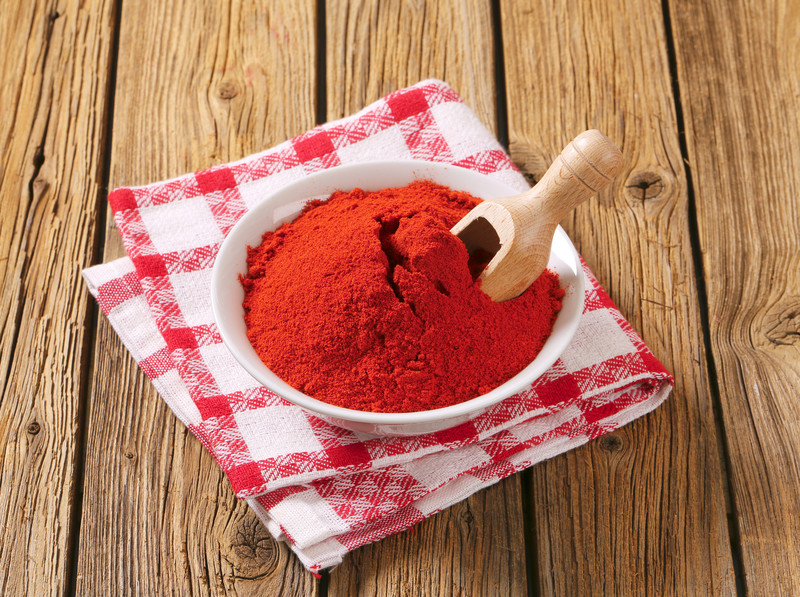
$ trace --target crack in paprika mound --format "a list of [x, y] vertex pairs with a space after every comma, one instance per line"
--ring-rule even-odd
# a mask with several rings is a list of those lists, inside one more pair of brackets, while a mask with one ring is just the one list
[[380, 228], [379, 237], [382, 250], [386, 257], [388, 265], [387, 276], [387, 281], [396, 296], [400, 302], [404, 302], [405, 300], [400, 289], [397, 285], [394, 279], [395, 268], [399, 265], [404, 265], [407, 261], [394, 245], [392, 241], [392, 237], [396, 232], [400, 224], [400, 220], [396, 218], [383, 220], [381, 219], [376, 220], [380, 223]]
[[311, 202], [296, 220], [264, 235], [261, 245], [248, 248], [248, 274], [243, 277], [245, 321], [249, 339], [264, 363], [290, 385], [317, 399], [343, 407], [374, 412], [410, 412], [439, 408], [468, 400], [497, 387], [521, 371], [535, 358], [551, 331], [563, 297], [557, 275], [548, 270], [519, 298], [501, 303], [493, 302], [473, 279], [466, 248], [449, 230], [480, 200], [425, 180], [403, 187], [368, 193], [360, 189], [334, 193], [328, 200]]

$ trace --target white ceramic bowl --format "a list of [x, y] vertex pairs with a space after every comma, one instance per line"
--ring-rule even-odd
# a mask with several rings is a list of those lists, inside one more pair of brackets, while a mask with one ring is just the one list
[[439, 409], [407, 413], [375, 413], [342, 408], [315, 399], [291, 387], [263, 364], [247, 338], [242, 303], [245, 296], [238, 277], [247, 273], [246, 247], [259, 245], [263, 234], [296, 217], [309, 199], [328, 195], [337, 190], [348, 191], [358, 187], [368, 191], [407, 185], [415, 180], [427, 179], [484, 199], [518, 194], [515, 190], [489, 177], [458, 167], [419, 161], [388, 161], [348, 165], [322, 171], [290, 184], [268, 196], [237, 223], [222, 244], [214, 266], [212, 278], [212, 302], [215, 319], [224, 343], [239, 363], [258, 381], [275, 393], [331, 423], [358, 432], [374, 435], [410, 436], [442, 430], [474, 418], [499, 401], [526, 388], [555, 362], [570, 342], [578, 325], [584, 302], [584, 279], [578, 255], [566, 233], [559, 226], [554, 237], [548, 267], [558, 273], [565, 296], [551, 334], [538, 356], [518, 374], [494, 390], [465, 402]]

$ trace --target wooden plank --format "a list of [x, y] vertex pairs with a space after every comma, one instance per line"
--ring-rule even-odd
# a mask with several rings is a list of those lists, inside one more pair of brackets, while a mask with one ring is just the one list
[[538, 590], [542, 595], [608, 595], [733, 594], [735, 586], [726, 517], [720, 437], [715, 427], [690, 242], [687, 184], [680, 151], [660, 2], [619, 0], [606, 3], [557, 1], [548, 10], [535, 10], [510, 0], [501, 0], [501, 14], [509, 104], [508, 115], [512, 157], [536, 179], [572, 136], [587, 128], [599, 128], [619, 144], [629, 163], [610, 191], [581, 208], [564, 225], [611, 296], [658, 357], [677, 378], [671, 398], [655, 412], [598, 441], [533, 468], [532, 491], [537, 540]]
[[800, 403], [797, 398], [800, 381], [800, 155], [800, 79], [798, 68], [800, 49], [800, 5], [795, 2], [718, 2], [696, 3], [678, 0], [669, 3], [694, 193], [707, 294], [711, 349], [717, 374], [730, 463], [730, 482], [740, 538], [745, 587], [749, 594], [780, 595], [800, 594]]
[[[345, 2], [326, 2], [327, 90], [328, 119], [345, 116], [392, 91], [431, 76], [445, 80], [459, 92], [487, 126], [494, 128], [496, 116], [491, 14], [489, 2], [423, 1], [412, 3], [396, 1], [360, 0]], [[346, 557], [343, 564], [330, 573], [329, 595], [455, 595], [460, 594], [517, 595], [526, 593], [525, 557], [519, 477], [515, 476], [450, 508], [417, 526], [414, 533], [404, 533], [361, 548]]]
[[[233, 496], [230, 485], [210, 455], [171, 413], [119, 342], [106, 320], [100, 317], [93, 385], [89, 407], [85, 489], [77, 594], [208, 595], [316, 594], [318, 584], [284, 545], [274, 542], [252, 512]], [[314, 124], [315, 71], [314, 2], [237, 2], [177, 3], [167, 1], [123, 4], [114, 117], [110, 186], [143, 184], [241, 157], [303, 132]], [[118, 233], [109, 224], [103, 261], [124, 255]]]
[[0, 18], [0, 233], [0, 515], [0, 595], [63, 595], [68, 584], [72, 531], [71, 519], [75, 489], [75, 468], [82, 394], [87, 378], [89, 297], [79, 273], [82, 267], [89, 264], [96, 244], [99, 177], [104, 161], [103, 131], [113, 23], [113, 3], [102, 0], [57, 2], [45, 0], [5, 4]]

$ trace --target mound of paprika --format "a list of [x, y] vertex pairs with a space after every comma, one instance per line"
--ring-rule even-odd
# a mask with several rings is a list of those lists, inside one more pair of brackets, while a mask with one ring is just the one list
[[245, 319], [249, 340], [265, 364], [290, 385], [315, 398], [341, 407], [374, 412], [407, 412], [434, 409], [471, 399], [492, 389], [514, 376], [535, 358], [550, 333], [564, 293], [555, 274], [547, 270], [521, 297], [495, 304], [473, 280], [466, 248], [449, 230], [479, 199], [427, 181], [418, 181], [406, 187], [367, 192], [359, 189], [334, 193], [328, 200], [311, 202], [296, 220], [264, 235], [260, 246], [248, 248], [248, 274], [243, 278]]

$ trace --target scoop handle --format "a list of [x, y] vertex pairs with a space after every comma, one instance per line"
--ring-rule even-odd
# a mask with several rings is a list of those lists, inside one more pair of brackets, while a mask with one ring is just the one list
[[539, 209], [551, 215], [557, 223], [579, 205], [603, 189], [617, 176], [623, 165], [623, 156], [617, 146], [600, 131], [593, 129], [585, 131], [574, 138], [562, 152], [534, 187], [524, 195], [526, 201], [540, 204]]

